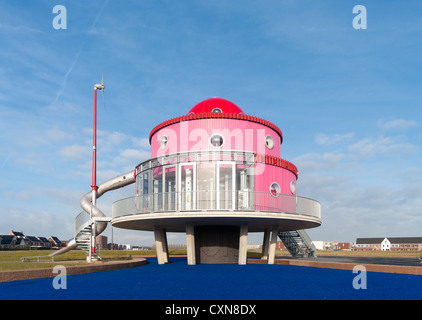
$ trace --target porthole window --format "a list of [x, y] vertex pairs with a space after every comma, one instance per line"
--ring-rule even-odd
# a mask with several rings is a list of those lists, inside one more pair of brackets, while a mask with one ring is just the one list
[[222, 111], [222, 110], [218, 108], [214, 108], [212, 111], [212, 113], [221, 113]]
[[271, 135], [267, 135], [265, 138], [265, 142], [268, 149], [273, 149], [274, 145], [274, 140], [272, 136]]
[[290, 189], [292, 194], [295, 195], [296, 193], [296, 183], [293, 179], [290, 184]]
[[281, 189], [278, 183], [275, 182], [271, 184], [270, 188], [270, 192], [272, 196], [277, 197], [280, 195], [281, 191]]
[[161, 149], [165, 149], [167, 147], [168, 143], [168, 137], [165, 135], [164, 135], [160, 138], [159, 143], [159, 145]]
[[210, 141], [210, 143], [213, 147], [218, 148], [222, 146], [224, 142], [224, 137], [218, 134], [214, 134], [216, 135], [211, 136]]

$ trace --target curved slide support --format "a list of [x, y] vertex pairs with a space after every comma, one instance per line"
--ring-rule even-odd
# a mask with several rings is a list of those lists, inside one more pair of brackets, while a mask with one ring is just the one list
[[[113, 190], [121, 188], [126, 186], [135, 182], [135, 176], [132, 170], [128, 173], [118, 176], [107, 181], [103, 183], [98, 186], [96, 198], [100, 197], [107, 192]], [[104, 213], [97, 207], [92, 205], [92, 191], [83, 196], [80, 202], [82, 209], [90, 215], [92, 210], [92, 217], [105, 217]], [[49, 256], [53, 256], [62, 254], [76, 248], [77, 247], [76, 236], [74, 240], [73, 238], [68, 244], [68, 246], [61, 249], [49, 255]], [[107, 226], [107, 222], [100, 222], [102, 221], [96, 223], [96, 235], [100, 234], [105, 230]], [[87, 237], [85, 234], [80, 237]], [[77, 238], [83, 240], [85, 239], [79, 238]]]

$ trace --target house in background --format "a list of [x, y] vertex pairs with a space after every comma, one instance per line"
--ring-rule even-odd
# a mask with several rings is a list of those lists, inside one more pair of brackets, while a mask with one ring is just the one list
[[11, 230], [8, 235], [0, 235], [0, 249], [34, 249], [47, 248], [49, 249], [56, 245], [58, 249], [62, 247], [68, 243], [65, 241], [60, 241], [57, 237], [53, 236], [48, 239], [45, 237], [31, 236], [27, 236], [21, 231], [17, 231]]
[[38, 237], [38, 238], [40, 242], [40, 246], [46, 248], [51, 248], [52, 246], [52, 244], [47, 238], [43, 237]]
[[13, 235], [0, 235], [0, 249], [8, 248], [10, 247], [14, 247], [16, 243], [17, 238]]
[[62, 244], [60, 240], [55, 236], [51, 236], [48, 240], [52, 243], [52, 248], [61, 248], [62, 246]]
[[422, 250], [422, 237], [391, 237], [387, 238], [357, 238], [355, 248], [356, 251], [396, 251], [400, 250], [413, 251], [417, 251]]

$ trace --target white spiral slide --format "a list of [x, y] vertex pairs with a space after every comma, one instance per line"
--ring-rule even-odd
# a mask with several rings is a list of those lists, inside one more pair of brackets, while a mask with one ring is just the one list
[[[96, 198], [100, 197], [107, 192], [113, 190], [121, 188], [126, 186], [135, 182], [135, 175], [133, 171], [129, 172], [121, 175], [111, 179], [99, 185], [97, 191]], [[97, 207], [92, 204], [92, 191], [88, 193], [81, 199], [80, 204], [83, 210], [87, 213], [92, 215], [92, 217], [98, 218], [105, 217], [104, 213]], [[53, 256], [62, 254], [76, 248], [78, 245], [77, 240], [89, 240], [89, 236], [85, 233], [81, 233], [74, 236], [76, 237], [70, 241], [67, 246], [49, 255], [49, 256]], [[95, 234], [99, 235], [105, 230], [107, 226], [107, 222], [100, 221], [96, 223], [96, 227]]]

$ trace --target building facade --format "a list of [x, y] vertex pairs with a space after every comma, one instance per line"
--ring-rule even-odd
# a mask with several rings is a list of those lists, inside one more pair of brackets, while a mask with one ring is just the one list
[[360, 251], [418, 251], [422, 250], [422, 237], [390, 237], [386, 238], [357, 238], [355, 246], [355, 250]]
[[314, 200], [298, 197], [296, 187], [298, 171], [295, 165], [280, 157], [283, 136], [281, 130], [271, 122], [246, 114], [235, 104], [227, 100], [215, 97], [203, 101], [194, 106], [186, 115], [165, 121], [152, 129], [149, 138], [151, 146], [151, 158], [137, 165], [135, 171], [135, 197], [118, 201], [113, 204], [111, 224], [116, 227], [154, 232], [159, 263], [168, 262], [167, 232], [186, 232], [188, 264], [224, 262], [245, 264], [246, 260], [247, 236], [249, 232], [264, 232], [263, 247], [270, 249], [269, 262], [274, 256], [278, 231], [314, 228], [321, 224], [320, 204]]

